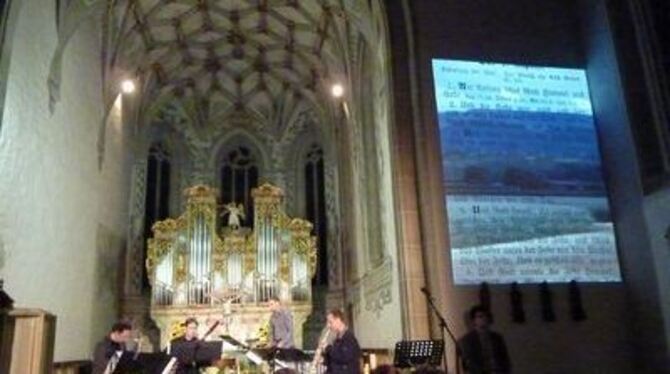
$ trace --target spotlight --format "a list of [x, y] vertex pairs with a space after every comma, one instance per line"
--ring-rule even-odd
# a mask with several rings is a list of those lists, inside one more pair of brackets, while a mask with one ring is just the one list
[[121, 84], [121, 89], [123, 93], [129, 94], [135, 91], [135, 84], [132, 80], [128, 79], [125, 79]]
[[341, 84], [337, 83], [333, 85], [331, 89], [331, 93], [333, 97], [338, 98], [342, 97], [344, 93], [344, 88]]

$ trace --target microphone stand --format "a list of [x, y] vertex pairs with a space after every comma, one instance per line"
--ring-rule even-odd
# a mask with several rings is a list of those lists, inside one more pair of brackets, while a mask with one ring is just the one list
[[[448, 373], [447, 357], [446, 346], [445, 331], [449, 336], [455, 347], [458, 356], [458, 344], [456, 339], [454, 335], [450, 329], [445, 319], [442, 315], [439, 310], [434, 303], [433, 298], [428, 290], [424, 286], [420, 289], [425, 296], [431, 309], [439, 321], [442, 340], [444, 343], [443, 362], [445, 373]], [[458, 366], [458, 359], [456, 362], [456, 369], [459, 373]]]

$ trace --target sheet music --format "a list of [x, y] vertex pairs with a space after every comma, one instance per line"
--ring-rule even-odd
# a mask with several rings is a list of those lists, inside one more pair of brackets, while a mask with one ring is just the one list
[[173, 357], [172, 357], [166, 366], [161, 373], [162, 374], [171, 374], [176, 372], [177, 366], [177, 359]]
[[104, 372], [104, 374], [112, 374], [114, 371], [123, 353], [123, 351], [116, 351], [110, 358]]

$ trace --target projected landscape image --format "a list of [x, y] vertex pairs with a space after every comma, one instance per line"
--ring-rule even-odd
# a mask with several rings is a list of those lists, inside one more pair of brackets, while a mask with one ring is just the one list
[[456, 284], [505, 283], [567, 282], [573, 280], [584, 282], [604, 282], [621, 281], [612, 224], [585, 75], [583, 70], [520, 66], [449, 60], [432, 60], [441, 140], [444, 191], [448, 217], [454, 280]]

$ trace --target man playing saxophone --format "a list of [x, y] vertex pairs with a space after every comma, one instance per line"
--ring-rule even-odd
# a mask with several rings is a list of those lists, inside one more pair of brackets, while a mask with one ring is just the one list
[[328, 327], [329, 326], [325, 326], [319, 336], [318, 344], [314, 353], [313, 361], [311, 366], [312, 368], [311, 372], [314, 374], [322, 372], [323, 371], [319, 369], [324, 365], [324, 359], [323, 354], [327, 346], [333, 343], [334, 335]]
[[126, 343], [130, 342], [132, 331], [132, 327], [128, 322], [120, 321], [113, 325], [110, 331], [104, 339], [96, 345], [94, 352], [92, 373], [95, 374], [112, 373], [122, 354], [126, 349]]
[[[360, 374], [360, 367], [361, 351], [358, 343], [353, 333], [348, 327], [344, 319], [343, 313], [339, 310], [335, 309], [330, 311], [327, 316], [327, 322], [328, 332], [322, 340], [324, 348], [320, 342], [314, 361], [322, 359], [327, 369], [325, 374]], [[329, 334], [333, 335], [332, 343], [327, 344]]]

